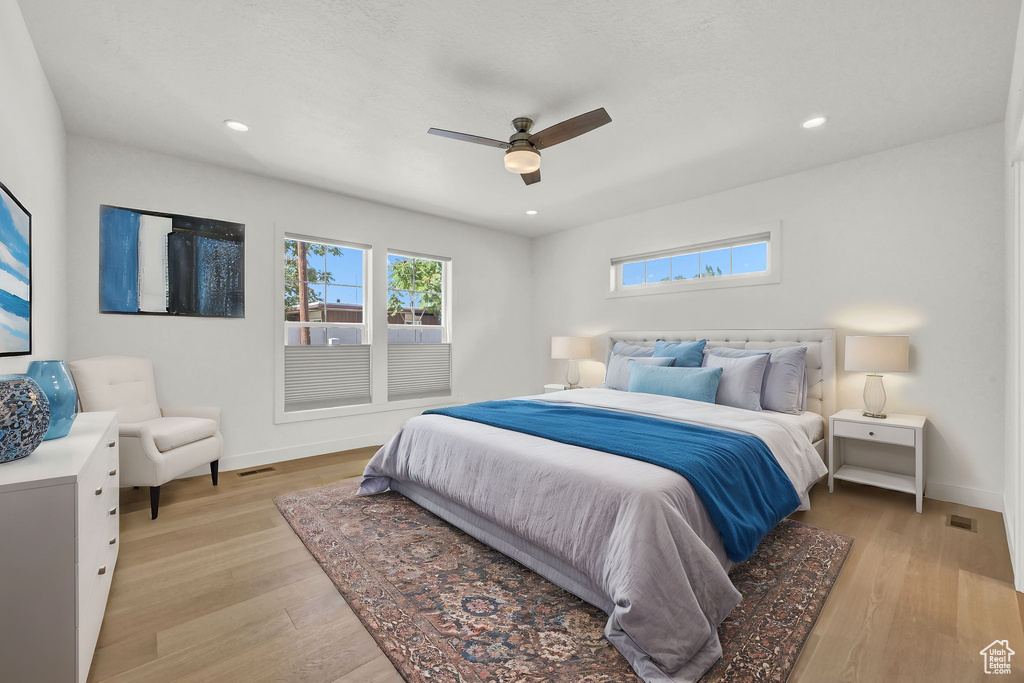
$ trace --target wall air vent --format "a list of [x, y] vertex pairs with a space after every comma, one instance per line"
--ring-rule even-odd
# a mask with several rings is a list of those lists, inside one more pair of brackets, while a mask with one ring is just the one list
[[269, 472], [276, 471], [275, 467], [265, 467], [244, 471], [237, 473], [237, 476], [243, 477]]

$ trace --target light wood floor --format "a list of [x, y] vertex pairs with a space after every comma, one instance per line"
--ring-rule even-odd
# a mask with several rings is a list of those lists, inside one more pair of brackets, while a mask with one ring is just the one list
[[[121, 548], [89, 681], [191, 681], [244, 682], [284, 680], [349, 683], [398, 683], [402, 680], [277, 511], [272, 497], [358, 475], [374, 449], [362, 449], [274, 465], [277, 471], [240, 478], [233, 472], [222, 473], [220, 486], [214, 489], [206, 476], [163, 486], [160, 517], [149, 520], [147, 490], [122, 489]], [[915, 514], [911, 496], [845, 483], [831, 496], [820, 484], [812, 493], [812, 510], [795, 518], [856, 537], [852, 553], [803, 651], [790, 682], [865, 681], [984, 681], [979, 651], [995, 639], [1006, 639], [1020, 653], [1014, 680], [1024, 679], [1024, 640], [1018, 596], [1012, 589], [1010, 563], [1000, 514], [926, 499], [923, 515]], [[948, 512], [977, 518], [977, 534], [944, 525]]]

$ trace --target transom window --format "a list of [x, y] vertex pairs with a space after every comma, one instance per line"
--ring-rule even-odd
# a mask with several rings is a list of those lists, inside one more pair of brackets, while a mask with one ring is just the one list
[[709, 287], [779, 282], [778, 248], [779, 230], [773, 227], [769, 232], [735, 237], [656, 252], [612, 259], [612, 295], [637, 294], [689, 289], [704, 289]]
[[626, 263], [622, 265], [622, 286], [632, 286], [652, 283], [727, 276], [750, 273], [762, 273], [767, 271], [768, 243], [767, 240], [755, 243], [682, 254]]
[[366, 253], [363, 249], [337, 244], [287, 239], [285, 245], [284, 315], [287, 345], [320, 345], [363, 344], [366, 337], [365, 312], [366, 289], [365, 285]]

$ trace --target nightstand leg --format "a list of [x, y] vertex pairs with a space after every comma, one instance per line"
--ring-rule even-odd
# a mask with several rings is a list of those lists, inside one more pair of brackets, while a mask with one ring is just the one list
[[916, 510], [918, 514], [922, 513], [924, 488], [923, 455], [923, 429], [917, 434], [917, 442], [915, 446], [915, 467], [916, 501]]
[[834, 480], [835, 464], [837, 441], [836, 437], [830, 433], [830, 439], [828, 453], [828, 479], [829, 493], [834, 493]]

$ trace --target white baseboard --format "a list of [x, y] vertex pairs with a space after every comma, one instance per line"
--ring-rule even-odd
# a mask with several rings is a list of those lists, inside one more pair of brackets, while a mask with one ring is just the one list
[[[228, 456], [221, 458], [219, 462], [219, 472], [239, 470], [329, 453], [383, 444], [391, 438], [392, 433], [364, 435], [343, 439], [288, 447]], [[209, 476], [209, 466], [202, 466], [182, 475], [177, 478], [185, 478], [197, 476]]]
[[1004, 497], [1002, 492], [995, 492], [929, 481], [926, 486], [925, 497], [933, 499], [976, 507], [1002, 513], [1004, 509]]

